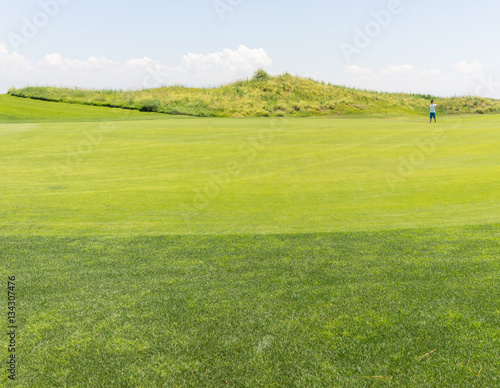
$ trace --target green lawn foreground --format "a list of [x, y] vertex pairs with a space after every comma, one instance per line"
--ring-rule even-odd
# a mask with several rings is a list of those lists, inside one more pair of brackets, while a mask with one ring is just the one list
[[[499, 225], [390, 231], [287, 235], [120, 237], [0, 237], [1, 277], [16, 273], [19, 305], [18, 385], [25, 387], [264, 387], [268, 386], [289, 387], [319, 386], [330, 387], [492, 387], [500, 385], [500, 297]], [[0, 381], [6, 383], [5, 370]]]
[[[107, 109], [84, 122], [86, 106], [73, 113], [60, 104], [54, 117], [32, 124], [33, 111], [20, 111], [0, 125], [0, 273], [7, 287], [7, 276], [16, 275], [19, 328], [17, 356], [19, 381], [8, 385], [24, 387], [281, 386], [363, 387], [367, 386], [470, 387], [498, 387], [500, 372], [500, 294], [499, 130], [500, 116], [441, 117], [438, 126], [430, 126], [425, 118], [355, 119], [186, 119], [142, 120], [114, 119]], [[0, 336], [1, 353], [7, 360], [7, 335]], [[0, 384], [7, 385], [6, 369], [1, 371]]]

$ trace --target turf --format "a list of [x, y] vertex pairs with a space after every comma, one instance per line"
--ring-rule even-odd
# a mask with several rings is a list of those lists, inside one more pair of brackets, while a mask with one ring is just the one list
[[498, 224], [489, 226], [371, 232], [348, 232], [323, 234], [230, 236], [183, 236], [108, 238], [9, 237], [0, 239], [1, 275], [17, 274], [20, 336], [18, 349], [20, 386], [33, 387], [179, 387], [183, 386], [222, 387], [302, 387], [306, 386], [347, 387], [385, 386], [394, 387], [491, 387], [499, 385], [500, 291], [498, 287], [500, 238]]
[[165, 119], [164, 115], [153, 113], [148, 113], [129, 110], [87, 106], [83, 105], [64, 104], [53, 102], [25, 99], [9, 96], [11, 95], [0, 95], [0, 123], [21, 123], [60, 122], [73, 122], [77, 121], [84, 122], [121, 121], [126, 120]]
[[[18, 380], [11, 385], [3, 367], [0, 384], [27, 387], [146, 387], [159, 386], [306, 387], [423, 386], [491, 387], [499, 385], [500, 293], [497, 285], [500, 272], [499, 156], [498, 152], [500, 116], [439, 117], [438, 125], [429, 125], [425, 118], [349, 119], [157, 119], [138, 112], [128, 118], [102, 108], [80, 106], [73, 112], [68, 105], [26, 100], [37, 106], [0, 108], [16, 114], [0, 123], [0, 277], [16, 276], [19, 326], [17, 350]], [[7, 336], [2, 335], [0, 344], [5, 360]], [[43, 121], [35, 122], [47, 107]]]
[[140, 234], [183, 234], [300, 233], [361, 230], [375, 230], [491, 223], [498, 221], [500, 161], [498, 128], [500, 115], [459, 118], [443, 118], [436, 127], [423, 120], [405, 119], [377, 120], [355, 119], [203, 119], [128, 121], [117, 123], [72, 123], [0, 124], [0, 171], [1, 181], [0, 202], [6, 204], [0, 224], [0, 233], [7, 234], [70, 235], [103, 233], [117, 235]]

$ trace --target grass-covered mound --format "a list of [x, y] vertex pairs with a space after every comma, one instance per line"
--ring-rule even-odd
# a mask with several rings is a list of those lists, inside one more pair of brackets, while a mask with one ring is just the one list
[[[183, 115], [205, 117], [279, 117], [366, 114], [423, 114], [428, 110], [429, 100], [433, 96], [396, 93], [383, 93], [361, 90], [328, 84], [287, 74], [272, 77], [260, 69], [251, 80], [244, 80], [216, 88], [192, 88], [175, 86], [136, 91], [76, 89], [48, 87], [28, 87], [20, 89], [11, 89], [8, 93], [14, 96], [51, 101], [120, 108], [177, 115]], [[500, 101], [477, 97], [439, 98], [440, 113], [487, 113], [500, 112]]]

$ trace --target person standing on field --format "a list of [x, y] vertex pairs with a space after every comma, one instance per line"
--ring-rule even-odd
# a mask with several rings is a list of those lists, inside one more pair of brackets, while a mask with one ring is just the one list
[[437, 104], [436, 103], [435, 105], [433, 100], [431, 101], [430, 110], [430, 123], [432, 123], [432, 119], [434, 119], [435, 124], [436, 122], [436, 108]]

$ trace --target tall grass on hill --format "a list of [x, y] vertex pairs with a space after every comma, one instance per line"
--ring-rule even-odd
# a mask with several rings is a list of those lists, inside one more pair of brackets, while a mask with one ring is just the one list
[[[427, 111], [430, 96], [398, 93], [382, 93], [338, 86], [285, 74], [272, 77], [262, 70], [258, 70], [252, 79], [239, 81], [225, 86], [210, 88], [195, 88], [175, 86], [135, 91], [109, 90], [96, 90], [47, 87], [29, 87], [9, 90], [9, 94], [15, 96], [50, 101], [110, 107], [168, 114], [204, 117], [276, 117], [369, 114], [423, 114]], [[500, 101], [477, 97], [464, 97], [460, 98], [439, 98], [441, 113], [489, 113], [500, 112]]]

